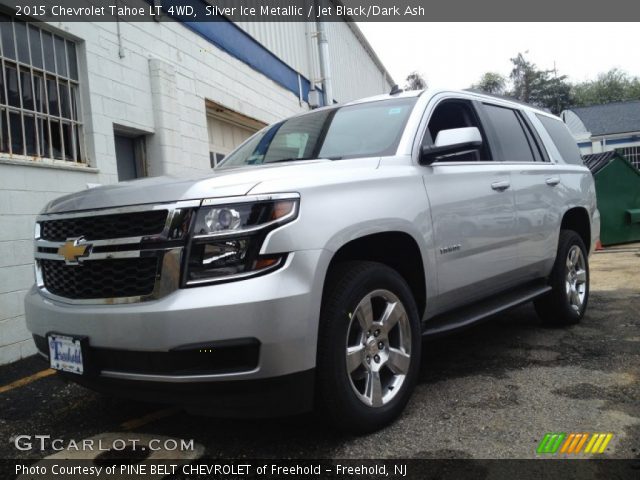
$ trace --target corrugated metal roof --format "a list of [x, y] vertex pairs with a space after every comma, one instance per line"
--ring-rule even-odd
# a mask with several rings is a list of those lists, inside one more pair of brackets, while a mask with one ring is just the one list
[[583, 155], [583, 160], [585, 164], [591, 171], [594, 174], [601, 170], [612, 161], [615, 156], [619, 155], [614, 151], [608, 151], [603, 153]]
[[591, 171], [594, 175], [608, 165], [612, 161], [617, 158], [621, 160], [631, 169], [637, 174], [640, 175], [640, 171], [618, 151], [614, 150], [596, 154], [589, 154], [582, 157], [585, 164]]
[[349, 16], [345, 16], [346, 23], [350, 27], [354, 34], [360, 41], [367, 52], [377, 66], [380, 71], [385, 75], [385, 77], [392, 86], [396, 83], [393, 78], [384, 65], [380, 59], [366, 37], [362, 32], [355, 21]]
[[[389, 91], [393, 83], [393, 79], [377, 56], [357, 25], [346, 22], [327, 22], [334, 97], [338, 102], [344, 102], [367, 96]], [[240, 22], [235, 24], [254, 40], [287, 65], [313, 82], [321, 78], [318, 56], [317, 41], [312, 35], [317, 28], [315, 22]], [[258, 0], [246, 0], [256, 7], [260, 4]]]
[[632, 132], [640, 131], [640, 101], [630, 101], [626, 102], [620, 102], [584, 107], [571, 108], [570, 110], [578, 116], [592, 136]]

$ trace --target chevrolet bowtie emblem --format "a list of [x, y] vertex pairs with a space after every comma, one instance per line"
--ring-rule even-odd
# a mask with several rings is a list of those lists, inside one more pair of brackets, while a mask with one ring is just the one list
[[85, 243], [84, 237], [80, 237], [76, 238], [70, 238], [58, 249], [57, 254], [65, 258], [65, 263], [71, 265], [78, 265], [80, 258], [88, 256], [91, 250], [92, 245]]

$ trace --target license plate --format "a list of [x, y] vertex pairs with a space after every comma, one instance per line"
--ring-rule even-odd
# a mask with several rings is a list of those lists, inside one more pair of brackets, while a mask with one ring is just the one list
[[50, 365], [52, 369], [68, 372], [82, 375], [84, 371], [82, 348], [80, 339], [75, 338], [68, 336], [53, 334], [48, 335]]

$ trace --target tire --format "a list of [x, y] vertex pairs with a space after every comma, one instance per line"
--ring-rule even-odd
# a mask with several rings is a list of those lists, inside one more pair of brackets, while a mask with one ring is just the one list
[[[398, 417], [406, 405], [414, 388], [420, 364], [421, 342], [420, 320], [412, 293], [404, 279], [394, 270], [382, 264], [373, 262], [346, 262], [333, 267], [327, 279], [320, 316], [317, 361], [317, 398], [321, 411], [337, 429], [351, 433], [366, 433], [380, 429]], [[391, 312], [385, 318], [384, 312]]]
[[576, 232], [569, 230], [561, 230], [559, 240], [557, 255], [549, 280], [552, 291], [534, 301], [534, 305], [538, 315], [545, 324], [553, 326], [563, 326], [577, 324], [583, 317], [587, 307], [589, 296], [589, 268], [587, 250], [581, 238]]

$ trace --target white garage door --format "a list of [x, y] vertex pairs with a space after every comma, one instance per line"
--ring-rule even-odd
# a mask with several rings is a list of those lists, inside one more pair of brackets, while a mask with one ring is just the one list
[[211, 168], [216, 165], [230, 152], [250, 136], [267, 125], [258, 120], [227, 108], [222, 105], [206, 99], [209, 143], [209, 147], [211, 163]]

